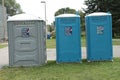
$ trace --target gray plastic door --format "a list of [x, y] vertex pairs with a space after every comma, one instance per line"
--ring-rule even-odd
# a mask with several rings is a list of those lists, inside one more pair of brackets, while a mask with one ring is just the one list
[[34, 26], [36, 25], [17, 25], [13, 27], [13, 37], [12, 35], [13, 39], [13, 64], [16, 65], [35, 65], [39, 64], [39, 58], [38, 49], [37, 45], [38, 47], [37, 41], [38, 43], [37, 38], [37, 29], [38, 31], [37, 27]]

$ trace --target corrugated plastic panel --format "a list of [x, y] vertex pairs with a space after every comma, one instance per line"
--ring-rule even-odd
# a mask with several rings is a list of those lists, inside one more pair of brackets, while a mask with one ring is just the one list
[[56, 45], [57, 61], [58, 63], [63, 62], [81, 62], [81, 50], [80, 35], [80, 16], [76, 15], [76, 17], [74, 14], [75, 17], [72, 16], [71, 18], [68, 13], [68, 17], [60, 17], [61, 15], [58, 17], [57, 16], [55, 21], [56, 27]]
[[108, 15], [104, 16], [100, 17], [102, 16], [86, 16], [86, 26], [87, 42], [87, 60], [90, 61], [101, 61], [108, 60], [112, 60], [113, 56], [112, 49], [112, 26], [111, 15]]
[[30, 21], [26, 20], [22, 21], [15, 21], [16, 19], [12, 21], [8, 21], [8, 32], [9, 48], [9, 60], [10, 66], [36, 66], [40, 65], [45, 64], [47, 59], [46, 57], [46, 53], [45, 34], [44, 35], [45, 29], [45, 22], [40, 20], [34, 20]]

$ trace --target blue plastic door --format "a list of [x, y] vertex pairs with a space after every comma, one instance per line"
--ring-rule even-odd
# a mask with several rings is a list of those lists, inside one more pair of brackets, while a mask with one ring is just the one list
[[[93, 21], [93, 18], [89, 18], [89, 24], [87, 26], [87, 38], [88, 46], [87, 44], [88, 48], [88, 52], [87, 50], [88, 56], [88, 60], [112, 60], [112, 31], [111, 22], [111, 18], [107, 16], [105, 16], [104, 15], [103, 20], [97, 22]], [[97, 17], [96, 18], [100, 19], [103, 17]]]

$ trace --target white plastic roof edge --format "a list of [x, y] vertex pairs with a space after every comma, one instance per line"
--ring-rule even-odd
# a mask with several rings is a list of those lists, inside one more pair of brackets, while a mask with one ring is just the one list
[[110, 13], [100, 12], [94, 12], [96, 13], [92, 13], [86, 16], [101, 16], [112, 15]]
[[11, 17], [9, 17], [7, 21], [19, 21], [32, 20], [43, 20], [41, 18], [28, 14], [17, 14], [19, 15], [15, 15]]
[[56, 17], [56, 18], [61, 17], [81, 17], [79, 15], [73, 14], [62, 14], [57, 16]]

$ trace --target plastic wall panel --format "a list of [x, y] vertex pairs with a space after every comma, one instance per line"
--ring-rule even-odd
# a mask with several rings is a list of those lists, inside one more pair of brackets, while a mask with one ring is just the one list
[[112, 26], [111, 15], [106, 15], [104, 16], [86, 16], [86, 26], [87, 42], [87, 60], [90, 61], [101, 61], [108, 60], [112, 60], [113, 56], [112, 49]]
[[46, 52], [44, 48], [43, 50], [43, 47], [46, 48], [46, 46], [47, 45], [43, 44], [45, 40], [44, 39], [44, 29], [45, 25], [43, 23], [45, 22], [41, 21], [8, 21], [8, 31], [9, 47], [9, 62], [10, 66], [28, 66], [41, 65], [46, 63]]
[[60, 62], [80, 62], [81, 60], [81, 50], [80, 35], [80, 17], [57, 17], [56, 20], [56, 44], [57, 56], [57, 60], [58, 64]]

